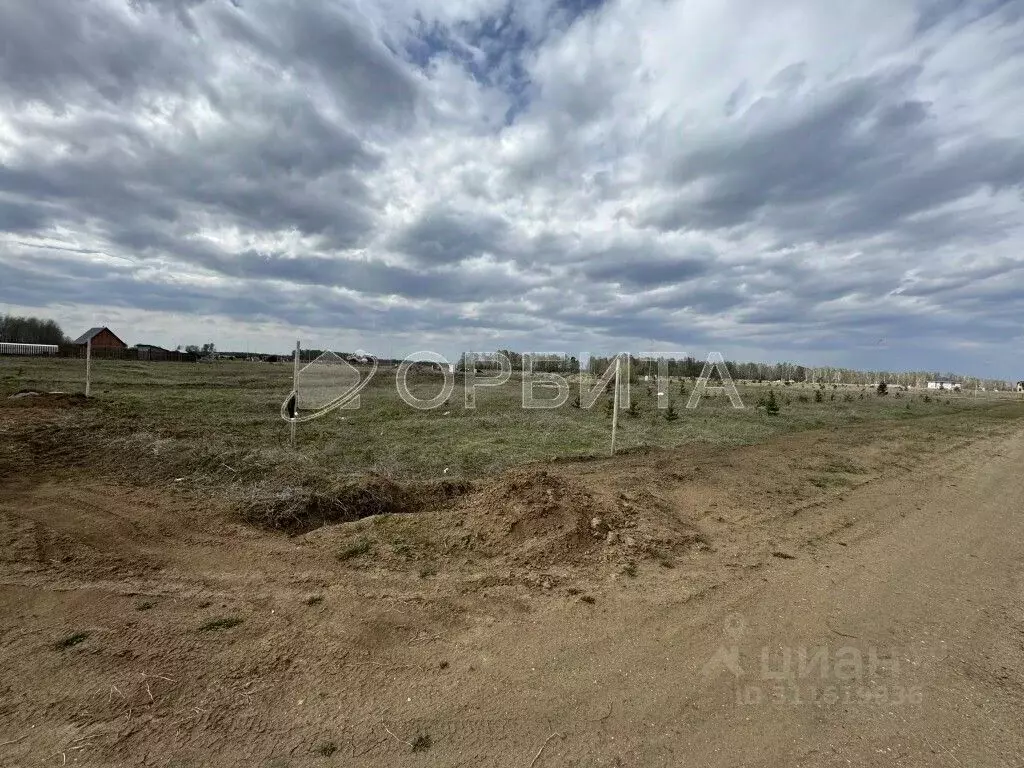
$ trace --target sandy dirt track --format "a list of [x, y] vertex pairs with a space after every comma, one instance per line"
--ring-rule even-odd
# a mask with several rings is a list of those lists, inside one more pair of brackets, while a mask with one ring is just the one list
[[[0, 494], [3, 554], [0, 569], [0, 765], [307, 766], [834, 766], [1014, 766], [1024, 764], [1024, 431], [1015, 420], [998, 429], [927, 449], [913, 461], [899, 450], [907, 429], [887, 424], [845, 433], [807, 432], [749, 448], [670, 452], [544, 467], [554, 488], [589, 487], [596, 499], [642, 504], [647, 493], [694, 533], [664, 568], [646, 561], [635, 574], [623, 574], [616, 563], [587, 564], [595, 549], [571, 550], [572, 562], [531, 569], [499, 556], [426, 578], [382, 564], [358, 568], [335, 560], [339, 532], [325, 529], [293, 539], [245, 528], [224, 510], [163, 491], [125, 488], [72, 474], [45, 479], [8, 478]], [[835, 489], [798, 493], [782, 468], [824, 460], [856, 463], [855, 479]], [[210, 620], [240, 618], [238, 626], [201, 630]], [[54, 644], [78, 631], [86, 637], [65, 649]], [[445, 514], [464, 514], [470, 498]]]

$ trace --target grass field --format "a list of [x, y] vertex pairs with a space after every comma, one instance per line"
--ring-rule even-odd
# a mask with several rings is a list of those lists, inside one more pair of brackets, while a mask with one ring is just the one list
[[[428, 412], [408, 407], [397, 395], [394, 369], [381, 369], [363, 393], [358, 410], [339, 410], [298, 427], [298, 452], [288, 448], [288, 426], [279, 416], [281, 403], [291, 389], [291, 365], [243, 362], [195, 364], [103, 361], [94, 362], [92, 386], [96, 439], [112, 436], [132, 442], [137, 449], [156, 450], [164, 459], [157, 474], [227, 473], [257, 480], [268, 472], [302, 475], [302, 481], [322, 485], [325, 481], [368, 472], [400, 480], [473, 479], [533, 460], [608, 454], [611, 422], [603, 395], [591, 409], [574, 408], [570, 402], [554, 411], [521, 409], [521, 380], [516, 376], [504, 386], [478, 388], [475, 410], [463, 407], [463, 383], [459, 375], [448, 403]], [[698, 442], [732, 445], [756, 443], [781, 432], [846, 425], [871, 420], [906, 419], [946, 411], [990, 406], [1014, 395], [907, 392], [880, 397], [868, 388], [828, 386], [817, 403], [813, 384], [774, 386], [780, 409], [774, 416], [755, 406], [770, 386], [739, 383], [746, 409], [733, 409], [725, 395], [704, 398], [697, 409], [686, 409], [680, 385], [689, 393], [694, 383], [673, 381], [668, 389], [679, 417], [671, 422], [656, 407], [656, 392], [644, 381], [632, 385], [635, 414], [620, 412], [617, 449], [624, 452]], [[82, 360], [22, 359], [0, 360], [0, 394], [7, 395], [23, 390], [82, 392], [84, 375]], [[431, 398], [441, 390], [440, 374], [415, 373], [409, 376], [410, 390], [420, 398]]]
[[[1013, 471], [1020, 461], [1024, 402], [1015, 395], [891, 393], [776, 385], [777, 415], [755, 407], [768, 385], [740, 385], [749, 408], [735, 411], [721, 395], [687, 411], [674, 381], [679, 418], [667, 421], [642, 381], [634, 390], [638, 413], [620, 415], [620, 455], [607, 459], [610, 420], [601, 401], [591, 410], [522, 411], [519, 382], [478, 392], [478, 409], [466, 411], [457, 402], [420, 412], [402, 403], [387, 370], [365, 391], [359, 411], [340, 411], [300, 427], [298, 450], [291, 450], [279, 407], [291, 388], [291, 366], [236, 362], [205, 364], [96, 362], [92, 398], [81, 397], [82, 361], [0, 359], [0, 524], [5, 532], [0, 568], [0, 608], [10, 617], [0, 653], [9, 702], [0, 732], [3, 765], [68, 760], [79, 764], [276, 765], [422, 765], [429, 735], [428, 764], [484, 764], [496, 745], [529, 766], [553, 730], [549, 710], [575, 735], [589, 722], [596, 731], [579, 741], [594, 753], [540, 764], [628, 764], [605, 757], [650, 714], [619, 713], [669, 674], [650, 711], [689, 686], [722, 638], [722, 620], [742, 598], [752, 616], [766, 589], [777, 595], [762, 621], [774, 631], [786, 606], [799, 613], [816, 599], [820, 642], [889, 635], [896, 623], [864, 619], [859, 607], [917, 598], [901, 592], [908, 577], [929, 588], [941, 572], [955, 588], [936, 603], [978, 613], [958, 579], [982, 562], [1000, 576], [978, 594], [1012, 594], [1011, 557], [989, 564], [982, 538], [1013, 552], [1001, 533], [1015, 520]], [[583, 701], [619, 684], [631, 669], [654, 669], [655, 677], [629, 674], [630, 698], [614, 696], [583, 713], [561, 691], [588, 685]], [[895, 588], [869, 600], [842, 570]], [[422, 373], [412, 383], [418, 397], [437, 393], [441, 377]], [[506, 748], [506, 722], [542, 722]], [[695, 630], [706, 633], [684, 669], [674, 664]], [[528, 720], [509, 718], [505, 697], [529, 691], [516, 705]], [[1019, 665], [997, 657], [989, 680]], [[70, 393], [7, 399], [13, 392], [56, 390]], [[926, 614], [910, 638], [935, 630]], [[619, 727], [614, 744], [600, 739], [607, 727]], [[922, 537], [933, 557], [920, 568]], [[1002, 607], [991, 618], [1005, 628]]]

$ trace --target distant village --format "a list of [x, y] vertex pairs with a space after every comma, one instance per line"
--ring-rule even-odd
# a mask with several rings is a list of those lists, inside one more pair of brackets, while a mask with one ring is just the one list
[[[255, 352], [221, 351], [211, 342], [200, 345], [185, 345], [170, 349], [154, 344], [140, 342], [130, 346], [110, 327], [94, 326], [69, 342], [55, 322], [6, 316], [0, 319], [0, 355], [49, 355], [59, 357], [87, 357], [139, 361], [208, 363], [225, 360], [271, 363], [292, 362], [292, 355]], [[880, 382], [887, 382], [895, 390], [921, 389], [960, 392], [966, 389], [983, 392], [1015, 391], [1024, 393], [1024, 380], [1012, 384], [1002, 381], [924, 372], [859, 371], [829, 367], [817, 368], [787, 363], [725, 362], [733, 377], [740, 380], [773, 383], [786, 386], [802, 383], [839, 386], [876, 386]], [[534, 371], [570, 374], [580, 373], [584, 366], [576, 357], [538, 354]], [[697, 378], [703, 367], [703, 360], [691, 357], [668, 360], [668, 375], [673, 378]], [[476, 370], [494, 368], [494, 353], [462, 354], [457, 363], [447, 366], [451, 371], [466, 370], [470, 358]], [[607, 357], [591, 357], [585, 367], [592, 373], [603, 371], [612, 359]], [[368, 365], [372, 360], [360, 354], [341, 352], [338, 358], [354, 365]], [[514, 370], [520, 370], [523, 354], [508, 350], [498, 350], [511, 361]], [[325, 352], [320, 349], [301, 349], [301, 359], [305, 362], [312, 361]], [[643, 376], [642, 366], [650, 366], [650, 361], [631, 357], [636, 375]], [[38, 338], [41, 332], [60, 343], [30, 343], [19, 339]], [[377, 359], [378, 365], [395, 367], [402, 363], [401, 359]], [[435, 363], [416, 363], [417, 368], [441, 370], [442, 366]], [[651, 378], [655, 372], [647, 369], [646, 378]]]

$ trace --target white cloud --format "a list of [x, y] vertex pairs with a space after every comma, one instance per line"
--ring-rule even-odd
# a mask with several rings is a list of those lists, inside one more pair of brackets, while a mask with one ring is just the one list
[[[853, 3], [623, 0], [576, 9], [546, 2], [309, 2], [158, 0], [96, 2], [83, 17], [58, 0], [42, 0], [33, 15], [6, 4], [0, 14], [0, 261], [8, 274], [0, 299], [77, 325], [103, 312], [163, 344], [196, 341], [210, 316], [229, 347], [253, 329], [278, 344], [302, 333], [354, 346], [417, 337], [451, 355], [474, 342], [584, 352], [633, 346], [712, 345], [730, 356], [829, 358], [885, 331], [876, 365], [950, 367], [950, 353], [970, 368], [972, 350], [1008, 339], [1005, 318], [1024, 304], [1021, 245], [1024, 240], [1024, 18], [1011, 4]], [[1009, 352], [995, 373], [1020, 378]], [[36, 55], [58, 45], [61, 56]]]

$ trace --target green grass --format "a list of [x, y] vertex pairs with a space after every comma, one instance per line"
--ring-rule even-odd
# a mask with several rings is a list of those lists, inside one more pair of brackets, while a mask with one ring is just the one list
[[[93, 364], [92, 405], [70, 411], [50, 437], [55, 450], [87, 459], [91, 466], [144, 484], [165, 483], [198, 490], [229, 489], [242, 500], [245, 493], [285, 497], [299, 489], [331, 495], [353, 478], [370, 473], [403, 482], [484, 477], [522, 463], [559, 457], [599, 456], [608, 454], [611, 422], [601, 396], [592, 409], [574, 408], [570, 402], [554, 410], [522, 410], [521, 382], [516, 376], [503, 387], [478, 388], [475, 410], [463, 409], [460, 377], [448, 404], [432, 411], [417, 411], [402, 402], [396, 392], [393, 369], [382, 369], [363, 392], [359, 410], [340, 410], [298, 427], [298, 451], [288, 447], [289, 426], [279, 418], [280, 403], [291, 389], [291, 365], [233, 361], [210, 364], [132, 362], [97, 360]], [[1014, 395], [987, 393], [979, 397], [952, 394], [926, 403], [921, 392], [881, 398], [861, 387], [842, 387], [815, 403], [813, 385], [774, 386], [780, 413], [772, 415], [753, 406], [769, 391], [768, 385], [738, 384], [747, 409], [734, 411], [725, 395], [706, 397], [695, 410], [687, 409], [683, 397], [676, 404], [679, 418], [668, 421], [642, 383], [633, 387], [635, 417], [621, 414], [616, 445], [621, 452], [702, 442], [724, 446], [759, 443], [781, 433], [878, 421], [899, 421], [978, 411], [1002, 405], [1024, 412]], [[0, 397], [24, 389], [82, 391], [84, 364], [81, 360], [0, 358]], [[415, 374], [409, 378], [411, 392], [427, 399], [440, 390], [440, 375]], [[132, 455], [130, 465], [110, 457]], [[671, 382], [668, 391], [675, 395], [681, 382]]]

